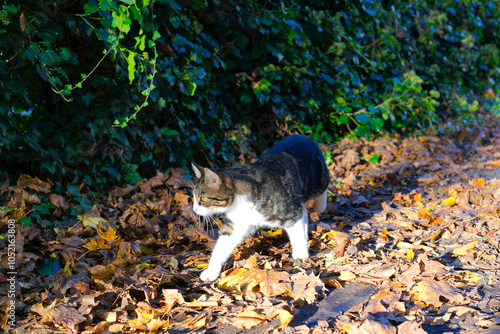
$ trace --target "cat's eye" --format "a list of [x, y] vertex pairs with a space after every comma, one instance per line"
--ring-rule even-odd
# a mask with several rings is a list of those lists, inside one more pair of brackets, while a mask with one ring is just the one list
[[200, 198], [201, 203], [202, 202], [206, 202], [207, 201], [207, 197], [203, 196]]

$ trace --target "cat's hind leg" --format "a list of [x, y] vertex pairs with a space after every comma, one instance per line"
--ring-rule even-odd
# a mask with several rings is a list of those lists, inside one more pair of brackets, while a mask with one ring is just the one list
[[309, 257], [308, 246], [308, 216], [307, 209], [304, 208], [302, 217], [292, 226], [285, 229], [289, 237], [292, 248], [292, 255], [293, 259], [300, 259]]
[[314, 205], [313, 205], [316, 211], [320, 213], [324, 211], [326, 211], [325, 210], [327, 206], [328, 193], [328, 189], [326, 189], [320, 196], [315, 199], [314, 200]]

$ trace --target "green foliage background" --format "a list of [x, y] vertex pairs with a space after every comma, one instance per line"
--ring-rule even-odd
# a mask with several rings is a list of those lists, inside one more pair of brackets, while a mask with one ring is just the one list
[[434, 126], [456, 114], [471, 116], [479, 106], [473, 97], [498, 83], [500, 56], [500, 1], [449, 0], [439, 1], [297, 1], [293, 2], [172, 0], [102, 0], [80, 1], [19, 0], [4, 3], [0, 10], [0, 173], [12, 177], [22, 173], [49, 177], [57, 183], [82, 181], [98, 189], [105, 184], [139, 179], [138, 166], [145, 163], [152, 170], [187, 164], [192, 158], [201, 163], [232, 164], [236, 156], [245, 151], [260, 152], [280, 134], [296, 130], [324, 143], [347, 136], [368, 136], [382, 132], [407, 131]]

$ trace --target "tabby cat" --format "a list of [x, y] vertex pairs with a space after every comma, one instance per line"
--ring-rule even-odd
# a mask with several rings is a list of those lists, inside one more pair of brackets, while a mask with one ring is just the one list
[[292, 135], [287, 137], [273, 147], [255, 163], [236, 167], [213, 170], [192, 164], [193, 170], [197, 178], [193, 193], [193, 210], [197, 215], [204, 216], [223, 214], [225, 218], [209, 262], [208, 268], [201, 273], [200, 279], [214, 281], [220, 274], [222, 267], [233, 251], [244, 239], [249, 234], [262, 227], [285, 228], [292, 246], [292, 258], [299, 259], [308, 257], [308, 216], [306, 204], [309, 200], [314, 200], [314, 207], [319, 212], [325, 211], [327, 201], [327, 189], [329, 182], [329, 174], [322, 152], [314, 141], [304, 135]]

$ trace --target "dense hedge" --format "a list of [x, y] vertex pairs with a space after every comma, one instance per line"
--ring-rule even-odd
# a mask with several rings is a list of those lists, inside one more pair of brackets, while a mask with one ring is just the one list
[[381, 131], [409, 131], [434, 125], [454, 112], [471, 116], [478, 107], [472, 96], [495, 86], [499, 75], [500, 1], [447, 0], [441, 1], [296, 1], [292, 3], [264, 1], [140, 0], [103, 0], [81, 1], [18, 0], [4, 5], [0, 12], [0, 155], [1, 173], [14, 177], [21, 172], [49, 177], [57, 182], [81, 180], [98, 187], [109, 182], [138, 179], [137, 166], [148, 161], [152, 169], [186, 164], [192, 157], [201, 163], [230, 164], [241, 152], [260, 151], [280, 134], [296, 131], [308, 134], [319, 141], [328, 142], [343, 136], [368, 136]]

